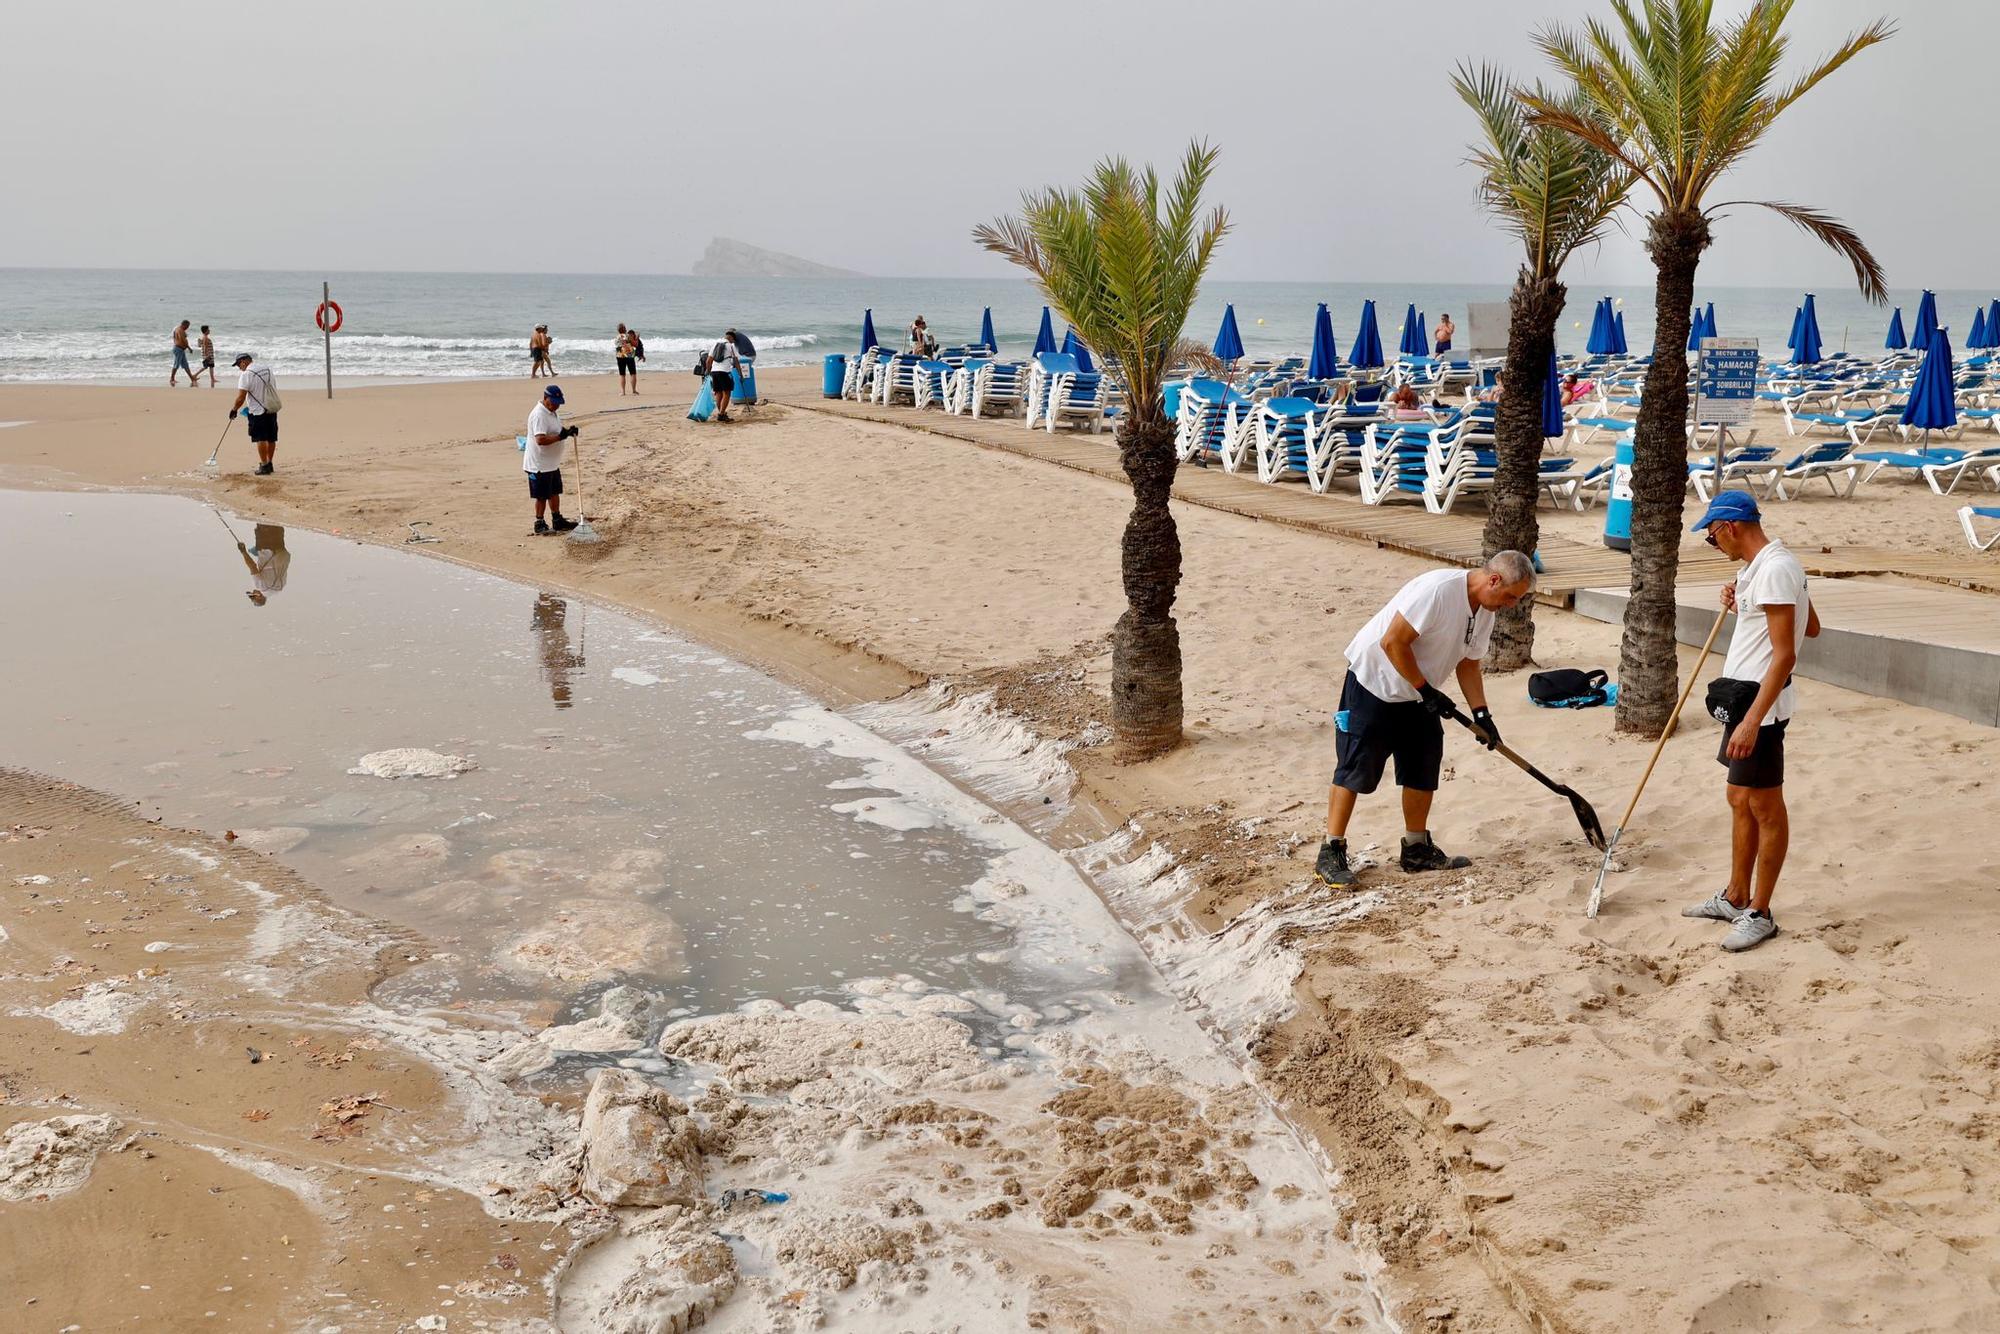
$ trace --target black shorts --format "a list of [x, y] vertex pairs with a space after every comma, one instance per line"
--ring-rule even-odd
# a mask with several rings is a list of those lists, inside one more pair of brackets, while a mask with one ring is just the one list
[[1443, 750], [1442, 722], [1419, 701], [1395, 702], [1382, 700], [1360, 685], [1350, 670], [1343, 683], [1339, 707], [1347, 716], [1347, 729], [1336, 731], [1337, 766], [1333, 784], [1364, 795], [1377, 788], [1389, 759], [1394, 757], [1397, 786], [1429, 792], [1438, 788]]
[[213, 357], [204, 357], [201, 363], [202, 368], [212, 370], [215, 364]]
[[1740, 760], [1731, 760], [1726, 752], [1733, 727], [1725, 727], [1718, 751], [1718, 761], [1727, 766], [1727, 783], [1732, 786], [1764, 789], [1782, 787], [1784, 778], [1784, 741], [1789, 719], [1760, 726], [1757, 742], [1750, 756]]
[[733, 394], [735, 387], [734, 377], [727, 371], [711, 371], [710, 376], [710, 383], [712, 391], [718, 395], [728, 393]]
[[630, 356], [616, 357], [617, 374], [636, 376], [636, 359]]
[[543, 500], [552, 499], [563, 494], [562, 472], [558, 469], [545, 472], [527, 472], [529, 492], [532, 499]]
[[263, 443], [276, 444], [278, 440], [278, 421], [276, 412], [263, 412], [254, 414], [246, 414], [249, 438], [254, 443]]

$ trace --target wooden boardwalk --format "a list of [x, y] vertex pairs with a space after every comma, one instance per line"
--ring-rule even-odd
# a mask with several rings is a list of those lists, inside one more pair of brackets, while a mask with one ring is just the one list
[[[1482, 560], [1483, 514], [1434, 515], [1416, 506], [1375, 507], [1346, 495], [1315, 495], [1300, 485], [1266, 486], [1250, 475], [1184, 467], [1177, 471], [1173, 495], [1186, 503], [1468, 567]], [[797, 390], [770, 399], [793, 408], [870, 421], [957, 440], [1125, 483], [1110, 431], [1097, 435], [1025, 429], [1017, 420], [977, 420], [943, 413], [827, 399]], [[2000, 595], [2000, 560], [1847, 546], [1794, 550], [1811, 575], [1834, 579], [1878, 575], [1893, 575]], [[1541, 600], [1568, 607], [1579, 589], [1629, 585], [1629, 559], [1621, 552], [1544, 533], [1539, 547], [1545, 570], [1537, 588]], [[1734, 564], [1695, 540], [1682, 547], [1678, 583], [1717, 584], [1733, 576]], [[1992, 616], [1992, 606], [1976, 599], [1967, 616]]]

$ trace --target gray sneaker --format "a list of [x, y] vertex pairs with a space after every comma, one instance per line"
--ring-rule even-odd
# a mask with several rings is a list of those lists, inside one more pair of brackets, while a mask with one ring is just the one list
[[1722, 948], [1732, 952], [1743, 952], [1758, 946], [1778, 933], [1778, 928], [1771, 917], [1754, 909], [1745, 909], [1735, 920], [1730, 931], [1722, 943]]
[[1729, 922], [1736, 922], [1747, 910], [1736, 906], [1729, 901], [1725, 892], [1719, 891], [1709, 898], [1683, 909], [1681, 915], [1690, 918], [1703, 918]]

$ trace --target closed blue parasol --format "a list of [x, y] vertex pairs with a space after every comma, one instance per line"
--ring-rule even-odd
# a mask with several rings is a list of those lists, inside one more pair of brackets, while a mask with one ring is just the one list
[[1629, 350], [1625, 334], [1622, 312], [1615, 312], [1613, 320], [1613, 332], [1614, 354], [1622, 356], [1627, 355]]
[[1078, 371], [1084, 373], [1094, 373], [1096, 369], [1087, 347], [1071, 327], [1067, 330], [1060, 350], [1064, 354], [1076, 357]]
[[980, 344], [990, 350], [997, 352], [997, 344], [990, 307], [986, 307], [983, 313], [980, 334]]
[[1053, 332], [1052, 322], [1049, 307], [1043, 306], [1040, 325], [1032, 351], [1032, 355], [1039, 356], [1044, 353], [1055, 353], [1058, 349], [1058, 344]]
[[1900, 306], [1894, 309], [1885, 339], [1884, 348], [1891, 350], [1902, 350], [1910, 346], [1906, 336]]
[[1925, 290], [1922, 294], [1916, 316], [1910, 332], [1910, 346], [1920, 349], [1927, 349], [1930, 344], [1930, 335], [1939, 328], [1937, 317], [1935, 295], [1931, 290]]
[[1966, 347], [1982, 349], [1992, 346], [1988, 331], [1984, 307], [1977, 307], [1966, 342]]
[[1703, 319], [1704, 331], [1704, 337], [1719, 337], [1716, 320], [1714, 304], [1710, 301], [1706, 306]]
[[1954, 372], [1950, 345], [1945, 329], [1935, 328], [1927, 342], [1925, 355], [1900, 419], [1905, 426], [1926, 431], [1951, 428], [1957, 421], [1954, 387]]
[[1245, 354], [1232, 304], [1226, 305], [1222, 321], [1211, 350], [1216, 357], [1227, 365], [1241, 359]]
[[1406, 314], [1399, 333], [1398, 351], [1400, 355], [1408, 356], [1423, 355], [1427, 350], [1427, 345], [1418, 342], [1417, 323], [1417, 312], [1412, 302], [1406, 308]]
[[1557, 361], [1552, 343], [1550, 357], [1542, 397], [1542, 427], [1544, 437], [1551, 439], [1562, 437], [1565, 427]]
[[1385, 364], [1384, 350], [1380, 336], [1374, 299], [1366, 299], [1364, 304], [1355, 341], [1350, 351], [1348, 360], [1354, 367], [1362, 369], [1378, 369]]
[[1586, 351], [1593, 356], [1608, 356], [1614, 352], [1615, 346], [1611, 303], [1609, 297], [1600, 300], [1595, 307], [1590, 333], [1586, 345]]
[[1308, 373], [1309, 379], [1320, 380], [1329, 379], [1338, 375], [1338, 356], [1328, 308], [1325, 303], [1319, 303], [1316, 310]]
[[873, 324], [872, 308], [865, 311], [861, 335], [861, 351], [865, 353], [870, 349], [878, 345], [875, 329]]
[[1804, 316], [1803, 306], [1795, 308], [1794, 317], [1786, 341], [1786, 345], [1789, 350], [1796, 351], [1799, 342]]
[[1428, 355], [1430, 351], [1430, 344], [1426, 324], [1426, 312], [1419, 311], [1417, 316], [1416, 331], [1416, 355], [1423, 356]]
[[1988, 309], [1986, 324], [1989, 347], [2000, 347], [2000, 298], [1995, 298]]
[[1686, 342], [1686, 350], [1692, 352], [1699, 351], [1701, 339], [1705, 336], [1705, 320], [1701, 308], [1695, 307], [1691, 314], [1689, 331]]
[[1795, 362], [1802, 365], [1817, 364], [1822, 358], [1822, 340], [1817, 319], [1814, 293], [1806, 293], [1800, 314], [1797, 340], [1793, 348]]

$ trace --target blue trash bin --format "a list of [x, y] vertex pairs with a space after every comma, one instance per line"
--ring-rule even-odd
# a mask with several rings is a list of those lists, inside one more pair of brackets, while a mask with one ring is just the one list
[[842, 354], [829, 354], [823, 358], [823, 373], [822, 392], [824, 398], [840, 398], [844, 384], [846, 368], [846, 356]]
[[1616, 550], [1629, 552], [1631, 544], [1632, 470], [1634, 460], [1633, 443], [1628, 439], [1619, 443], [1616, 447], [1611, 486], [1607, 504], [1603, 540], [1606, 546]]
[[[736, 387], [734, 402], [740, 405], [754, 405], [758, 400], [758, 395], [754, 367], [754, 359], [741, 359], [739, 363], [740, 369], [736, 376]], [[839, 387], [836, 383], [833, 396], [838, 396]]]

